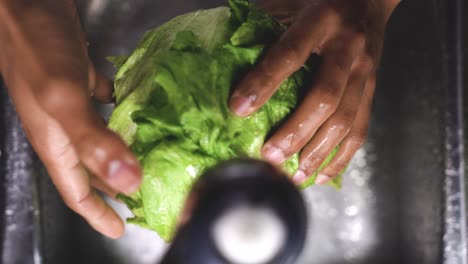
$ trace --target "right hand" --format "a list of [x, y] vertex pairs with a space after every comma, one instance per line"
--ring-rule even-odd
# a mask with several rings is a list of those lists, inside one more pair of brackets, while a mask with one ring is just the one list
[[102, 101], [110, 101], [112, 96], [112, 83], [96, 73], [88, 58], [86, 41], [80, 26], [73, 0], [0, 0], [0, 71], [21, 120], [28, 139], [43, 162], [62, 197], [68, 206], [83, 217], [94, 229], [111, 238], [117, 238], [123, 234], [124, 227], [123, 222], [110, 206], [95, 192], [95, 188], [113, 196], [120, 192], [128, 194], [136, 191], [141, 181], [141, 171], [138, 161], [120, 138], [108, 129], [91, 105], [90, 94]]
[[230, 102], [231, 110], [239, 116], [247, 116], [259, 109], [277, 90], [282, 82], [301, 67], [312, 54], [320, 55], [322, 62], [311, 86], [307, 87], [307, 91], [295, 111], [267, 141], [262, 150], [262, 157], [278, 166], [295, 153], [300, 152], [299, 168], [293, 178], [297, 184], [301, 184], [317, 171], [335, 147], [340, 146], [338, 152], [326, 167], [322, 169], [315, 180], [316, 184], [324, 184], [340, 174], [346, 167], [366, 139], [369, 122], [373, 95], [375, 88], [377, 70], [383, 45], [385, 29], [389, 18], [399, 1], [395, 0], [265, 0], [261, 2], [264, 9], [281, 21], [291, 25], [269, 50], [255, 68], [251, 70], [235, 89]]

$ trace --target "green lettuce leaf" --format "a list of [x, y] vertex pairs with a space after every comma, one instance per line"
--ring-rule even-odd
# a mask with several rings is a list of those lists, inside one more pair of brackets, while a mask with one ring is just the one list
[[[128, 196], [119, 196], [133, 212], [134, 217], [128, 221], [154, 230], [167, 242], [172, 238], [184, 201], [194, 181], [208, 168], [224, 160], [240, 157], [260, 158], [260, 150], [266, 139], [297, 106], [303, 87], [309, 83], [314, 66], [312, 60], [284, 82], [279, 89], [263, 107], [249, 117], [241, 118], [235, 116], [229, 111], [228, 100], [233, 86], [258, 62], [265, 50], [286, 29], [269, 15], [245, 0], [229, 0], [230, 6], [194, 12], [177, 17], [157, 28], [148, 32], [133, 53], [129, 57], [119, 56], [111, 59], [119, 69], [115, 81], [115, 93], [118, 105], [111, 117], [109, 127], [122, 136], [139, 159], [143, 167], [143, 182], [138, 192]], [[291, 175], [298, 169], [298, 153], [281, 165], [287, 175]], [[315, 178], [315, 173], [301, 188], [310, 186]], [[321, 167], [326, 166], [336, 153], [336, 148]], [[331, 185], [339, 188], [340, 178], [332, 181]]]

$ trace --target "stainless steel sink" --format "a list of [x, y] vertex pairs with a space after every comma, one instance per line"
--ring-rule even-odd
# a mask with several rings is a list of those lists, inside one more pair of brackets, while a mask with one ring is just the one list
[[[394, 14], [389, 25], [375, 99], [371, 126], [367, 143], [356, 155], [344, 178], [344, 187], [339, 191], [326, 187], [312, 187], [303, 192], [309, 211], [309, 226], [307, 244], [298, 264], [385, 263], [431, 264], [435, 263], [466, 264], [466, 232], [462, 135], [460, 88], [455, 80], [457, 51], [452, 49], [458, 42], [452, 38], [456, 28], [451, 26], [451, 5], [438, 1], [403, 1]], [[130, 263], [134, 264], [156, 263], [167, 247], [155, 233], [128, 224], [124, 237], [115, 241], [104, 238], [89, 228], [86, 223], [65, 207], [40, 164], [27, 144], [9, 100], [4, 90], [1, 94], [0, 129], [0, 176], [4, 177], [3, 186], [5, 191], [0, 201], [2, 215], [0, 219], [3, 263]], [[111, 77], [115, 70], [104, 60], [107, 55], [126, 54], [131, 51], [144, 31], [161, 23], [176, 15], [197, 9], [218, 6], [225, 1], [211, 1], [87, 0], [78, 0], [80, 11], [90, 44], [90, 54], [98, 69]], [[121, 204], [110, 201], [124, 218], [130, 213]], [[102, 115], [108, 115], [112, 107], [100, 105]]]

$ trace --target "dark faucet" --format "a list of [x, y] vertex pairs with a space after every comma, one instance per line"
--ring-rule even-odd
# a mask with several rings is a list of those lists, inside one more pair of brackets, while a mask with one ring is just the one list
[[225, 162], [203, 174], [193, 188], [187, 200], [191, 205], [186, 210], [191, 216], [189, 221], [180, 227], [171, 246], [163, 259], [162, 264], [199, 264], [237, 263], [242, 264], [273, 263], [294, 263], [302, 249], [306, 235], [306, 211], [304, 202], [298, 189], [284, 174], [265, 162], [254, 160], [233, 160]]

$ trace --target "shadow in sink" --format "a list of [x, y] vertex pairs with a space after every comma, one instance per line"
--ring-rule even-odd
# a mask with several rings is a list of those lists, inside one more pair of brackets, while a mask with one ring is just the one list
[[[299, 263], [309, 264], [368, 263], [440, 263], [442, 259], [444, 156], [444, 117], [446, 110], [443, 88], [441, 43], [436, 31], [435, 7], [432, 1], [417, 0], [402, 3], [395, 12], [389, 27], [376, 92], [368, 141], [355, 157], [345, 176], [343, 189], [339, 191], [326, 187], [312, 187], [303, 192], [309, 208], [310, 222], [307, 244]], [[165, 250], [165, 246], [155, 233], [128, 224], [124, 238], [115, 241], [104, 238], [89, 228], [86, 223], [65, 207], [42, 168], [35, 184], [39, 190], [39, 213], [40, 247], [42, 263], [54, 264], [59, 263], [155, 263]], [[128, 54], [144, 31], [161, 23], [174, 16], [191, 10], [219, 5], [219, 1], [191, 1], [191, 5], [184, 1], [97, 1], [78, 1], [90, 44], [90, 54], [98, 69], [110, 76], [115, 72], [105, 60], [107, 55]], [[122, 216], [128, 216], [128, 211], [120, 204], [112, 202]], [[110, 109], [102, 108], [102, 112], [108, 113]]]

